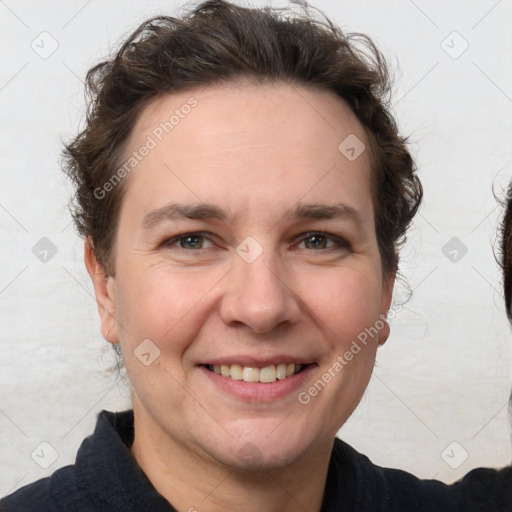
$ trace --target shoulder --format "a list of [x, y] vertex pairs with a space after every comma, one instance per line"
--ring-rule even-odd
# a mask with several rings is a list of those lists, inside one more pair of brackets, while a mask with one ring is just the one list
[[[433, 511], [440, 512], [444, 511], [457, 512], [457, 508], [452, 505], [456, 502], [447, 491], [448, 486], [438, 481], [423, 481], [411, 474], [401, 470], [380, 467], [372, 463], [370, 459], [339, 439], [335, 439], [331, 461], [338, 461], [335, 465], [339, 471], [337, 476], [339, 488], [343, 490], [343, 495], [352, 494], [353, 504], [351, 509], [360, 512], [416, 512]], [[346, 482], [351, 480], [348, 474], [354, 475], [353, 480], [348, 488]]]
[[124, 441], [129, 442], [133, 427], [133, 415], [131, 411], [120, 413], [111, 413], [104, 411], [99, 414], [94, 433], [86, 438], [82, 443], [78, 451], [75, 464], [58, 469], [51, 476], [27, 485], [0, 500], [0, 512], [66, 512], [70, 511], [83, 512], [95, 511], [99, 510], [98, 505], [103, 497], [101, 491], [108, 494], [109, 490], [103, 488], [112, 472], [110, 465], [113, 461], [126, 460], [126, 448]]
[[459, 492], [467, 502], [478, 504], [479, 508], [470, 509], [479, 512], [512, 512], [512, 465], [499, 470], [484, 468], [480, 468], [472, 470], [462, 479], [454, 483], [451, 487]]
[[66, 466], [56, 471], [49, 477], [37, 481], [27, 485], [10, 495], [0, 500], [0, 512], [60, 512], [74, 510], [82, 512], [88, 512], [94, 510], [80, 492], [77, 484], [75, 466]]
[[[401, 470], [381, 467], [372, 463], [370, 459], [339, 439], [335, 439], [331, 463], [337, 459], [336, 467], [350, 466], [357, 480], [351, 484], [357, 494], [354, 510], [378, 512], [427, 512], [512, 512], [512, 466], [501, 470], [487, 469], [477, 469], [472, 471], [461, 480], [451, 485], [435, 480], [422, 480], [411, 474]], [[338, 487], [343, 488], [342, 483], [338, 481]], [[339, 476], [344, 473], [339, 470]]]
[[171, 505], [157, 492], [135, 461], [129, 449], [133, 441], [133, 411], [114, 413], [104, 411], [99, 414], [94, 432], [83, 441], [77, 453], [75, 464], [58, 470], [50, 477], [28, 485], [0, 501], [0, 512], [139, 512], [143, 510], [150, 510], [154, 512], [175, 512]]

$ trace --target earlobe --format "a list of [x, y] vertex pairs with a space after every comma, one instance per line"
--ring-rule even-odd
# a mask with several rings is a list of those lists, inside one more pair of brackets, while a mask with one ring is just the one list
[[115, 344], [119, 343], [119, 339], [115, 314], [115, 290], [113, 278], [105, 270], [103, 266], [97, 259], [91, 239], [87, 238], [84, 243], [84, 259], [87, 270], [92, 280], [97, 304], [100, 317], [100, 328], [104, 338], [111, 343]]
[[380, 322], [382, 323], [382, 327], [379, 330], [379, 345], [383, 345], [387, 340], [390, 334], [390, 328], [389, 324], [387, 320], [387, 316], [390, 306], [391, 306], [392, 296], [395, 278], [395, 273], [385, 278], [383, 282], [383, 286], [381, 302], [381, 309]]
[[379, 345], [383, 345], [387, 340], [389, 336], [390, 332], [390, 327], [386, 319], [384, 318], [383, 317], [381, 321], [383, 324], [382, 328], [379, 331], [379, 339], [378, 341]]

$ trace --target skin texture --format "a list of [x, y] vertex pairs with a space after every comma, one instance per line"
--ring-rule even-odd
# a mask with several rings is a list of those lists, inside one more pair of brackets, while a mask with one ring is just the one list
[[[296, 398], [325, 374], [366, 328], [372, 327], [389, 308], [394, 276], [383, 275], [377, 243], [370, 185], [370, 156], [367, 149], [354, 161], [349, 161], [337, 148], [350, 133], [367, 143], [364, 130], [344, 101], [329, 92], [282, 84], [210, 86], [160, 98], [147, 107], [137, 121], [126, 148], [127, 156], [142, 146], [155, 129], [193, 96], [198, 103], [149, 153], [127, 177], [115, 245], [115, 276], [106, 275], [86, 241], [85, 262], [94, 284], [103, 332], [110, 343], [120, 343], [131, 383], [136, 433], [132, 453], [157, 490], [180, 511], [194, 507], [201, 511], [234, 509], [242, 503], [248, 511], [319, 510], [334, 436], [358, 404], [370, 378], [378, 345], [386, 340], [389, 330], [387, 324], [353, 357], [307, 405]], [[243, 357], [275, 359], [278, 364], [285, 355], [312, 363], [299, 387], [276, 399], [254, 396], [243, 398], [228, 393], [207, 375], [204, 362]], [[164, 218], [146, 230], [143, 218], [170, 203], [215, 205], [229, 213], [226, 219]], [[330, 219], [294, 218], [290, 215], [299, 203], [348, 206], [353, 213]], [[133, 352], [147, 338], [161, 353], [148, 367]], [[248, 237], [255, 239], [262, 253], [250, 264], [235, 249]], [[173, 238], [187, 233], [201, 234], [185, 242]], [[328, 232], [329, 238], [311, 236], [310, 232]]]

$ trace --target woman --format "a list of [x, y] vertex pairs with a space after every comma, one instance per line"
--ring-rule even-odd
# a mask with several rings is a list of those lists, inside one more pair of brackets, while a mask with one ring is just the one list
[[2, 500], [2, 510], [155, 511], [252, 510], [256, 511], [337, 510], [385, 511], [458, 510], [508, 510], [510, 471], [477, 470], [453, 488], [434, 481], [421, 481], [404, 472], [380, 468], [334, 436], [360, 401], [372, 373], [377, 348], [389, 337], [387, 318], [398, 260], [397, 250], [421, 201], [422, 191], [410, 156], [385, 105], [388, 82], [383, 58], [368, 39], [361, 37], [366, 49], [361, 51], [334, 26], [305, 17], [284, 18], [274, 11], [242, 8], [217, 0], [204, 3], [183, 19], [157, 18], [138, 28], [113, 59], [90, 70], [87, 83], [92, 96], [86, 129], [66, 148], [66, 169], [78, 188], [75, 221], [85, 240], [85, 263], [94, 285], [104, 338], [120, 349], [132, 388], [133, 412], [100, 414], [95, 433], [81, 445], [76, 462]]

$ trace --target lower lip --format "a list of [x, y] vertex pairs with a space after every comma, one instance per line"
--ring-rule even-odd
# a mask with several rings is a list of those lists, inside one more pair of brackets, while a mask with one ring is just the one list
[[247, 402], [272, 402], [298, 391], [304, 383], [310, 373], [316, 365], [310, 364], [304, 368], [301, 372], [281, 380], [277, 380], [272, 383], [248, 382], [241, 380], [235, 380], [215, 373], [209, 370], [204, 366], [198, 367], [209, 380], [216, 386], [226, 393]]

